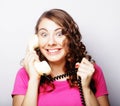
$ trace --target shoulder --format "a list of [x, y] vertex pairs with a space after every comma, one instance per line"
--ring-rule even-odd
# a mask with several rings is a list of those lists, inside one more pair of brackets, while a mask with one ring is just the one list
[[107, 86], [106, 83], [105, 79], [104, 74], [101, 67], [97, 64], [94, 65], [95, 71], [95, 72], [93, 76], [94, 82], [95, 80], [96, 94], [95, 93], [96, 97], [102, 96], [106, 94], [108, 94]]
[[17, 71], [16, 76], [14, 83], [13, 92], [12, 90], [12, 95], [17, 95], [15, 94], [19, 95], [18, 94], [22, 95], [20, 94], [25, 94], [27, 89], [29, 78], [27, 73], [24, 67], [22, 67]]
[[28, 75], [25, 68], [23, 67], [22, 67], [17, 71], [16, 78], [21, 78], [28, 79]]
[[17, 72], [17, 74], [27, 74], [26, 69], [24, 67], [20, 67]]
[[94, 65], [95, 71], [93, 75], [93, 79], [97, 81], [98, 82], [105, 80], [104, 79], [104, 74], [102, 69], [99, 65], [95, 63]]
[[94, 65], [95, 71], [94, 75], [98, 75], [103, 74], [103, 70], [102, 69], [99, 65], [95, 63]]
[[94, 65], [95, 71], [93, 75], [93, 78], [96, 84], [96, 86], [99, 86], [104, 84], [105, 86], [106, 81], [105, 83], [105, 79], [103, 71], [101, 67], [97, 64]]

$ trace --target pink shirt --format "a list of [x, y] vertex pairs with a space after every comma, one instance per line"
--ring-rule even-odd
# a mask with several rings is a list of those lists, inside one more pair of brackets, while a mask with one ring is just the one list
[[[39, 88], [38, 101], [38, 106], [82, 106], [81, 101], [80, 94], [78, 88], [72, 88], [70, 87], [68, 82], [66, 81], [54, 81], [55, 89], [51, 92], [43, 92], [42, 93], [43, 89], [42, 87]], [[24, 68], [21, 68], [18, 72], [16, 76], [16, 77], [13, 90], [12, 93], [13, 97], [15, 95], [25, 95], [27, 90], [29, 78]], [[106, 94], [108, 94], [108, 93], [105, 80], [104, 77], [104, 76], [100, 67], [96, 65], [95, 64], [95, 68], [96, 70], [93, 76], [93, 77], [96, 82], [95, 81], [95, 86], [97, 90], [95, 96], [97, 97], [102, 96]]]

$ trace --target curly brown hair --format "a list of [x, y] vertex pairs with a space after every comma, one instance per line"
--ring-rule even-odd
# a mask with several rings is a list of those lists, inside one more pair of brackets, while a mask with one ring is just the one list
[[[78, 26], [71, 16], [65, 11], [61, 9], [52, 9], [48, 11], [46, 11], [42, 14], [38, 20], [36, 25], [35, 28], [35, 34], [39, 33], [38, 32], [38, 27], [41, 21], [45, 18], [49, 19], [53, 21], [62, 28], [62, 34], [64, 34], [67, 38], [69, 42], [68, 43], [69, 52], [68, 53], [66, 56], [66, 65], [65, 63], [66, 70], [66, 74], [68, 71], [72, 71], [76, 70], [75, 67], [76, 62], [81, 62], [82, 58], [84, 57], [88, 59], [90, 61], [92, 60], [90, 55], [87, 54], [86, 48], [82, 41], [81, 42], [82, 37]], [[69, 79], [70, 84], [71, 86], [76, 84], [76, 76], [71, 76]], [[42, 62], [42, 60], [46, 60], [46, 59], [42, 54], [39, 49], [38, 47], [36, 50], [36, 51], [39, 56], [39, 58]]]

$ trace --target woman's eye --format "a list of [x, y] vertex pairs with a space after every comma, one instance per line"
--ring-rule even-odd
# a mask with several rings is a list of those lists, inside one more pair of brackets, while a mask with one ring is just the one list
[[45, 37], [49, 34], [45, 33], [42, 33], [40, 35], [43, 37]]
[[61, 31], [59, 32], [57, 32], [56, 35], [58, 36], [62, 36], [63, 35]]

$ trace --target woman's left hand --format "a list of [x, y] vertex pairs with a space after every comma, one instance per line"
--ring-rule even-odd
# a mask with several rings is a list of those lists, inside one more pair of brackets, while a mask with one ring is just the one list
[[92, 79], [92, 76], [95, 70], [94, 67], [93, 63], [92, 63], [85, 58], [83, 58], [81, 62], [82, 63], [76, 63], [75, 67], [78, 68], [77, 75], [78, 76], [82, 77], [81, 78], [82, 87], [87, 88], [89, 87], [91, 79]]

